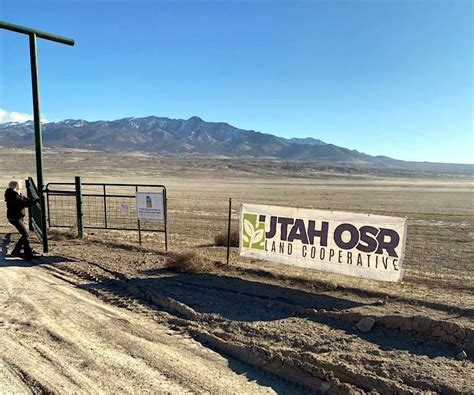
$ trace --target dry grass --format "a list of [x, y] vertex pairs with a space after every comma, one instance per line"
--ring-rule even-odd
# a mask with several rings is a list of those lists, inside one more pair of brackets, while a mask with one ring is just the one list
[[215, 268], [214, 264], [209, 260], [202, 256], [194, 252], [184, 252], [182, 253], [174, 253], [170, 254], [169, 258], [165, 262], [165, 267], [172, 270], [183, 273], [199, 273], [208, 272]]
[[[227, 246], [227, 240], [228, 236], [227, 233], [220, 233], [214, 237], [214, 242], [216, 246]], [[230, 235], [230, 246], [233, 247], [239, 247], [239, 235], [238, 231], [232, 231]]]
[[73, 227], [66, 229], [50, 228], [48, 231], [48, 236], [50, 240], [57, 241], [62, 241], [67, 240], [78, 239], [77, 229], [74, 227]]

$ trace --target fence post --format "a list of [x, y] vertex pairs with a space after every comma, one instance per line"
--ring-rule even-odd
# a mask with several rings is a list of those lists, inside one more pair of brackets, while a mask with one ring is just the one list
[[168, 223], [167, 208], [167, 194], [166, 189], [167, 188], [163, 187], [163, 191], [164, 209], [164, 223], [165, 243], [165, 251], [168, 252], [168, 228], [167, 221]]
[[107, 212], [107, 199], [106, 188], [106, 184], [103, 184], [103, 196], [104, 214], [104, 221], [105, 229], [109, 228], [108, 227]]
[[81, 178], [78, 176], [76, 176], [75, 179], [76, 204], [77, 214], [77, 219], [78, 237], [82, 239], [84, 235], [83, 222], [82, 192], [81, 183]]
[[[138, 234], [139, 238], [139, 243], [140, 247], [142, 246], [142, 242], [141, 227], [141, 223], [140, 219], [137, 219]], [[137, 196], [138, 190], [138, 186], [135, 186], [135, 191]], [[138, 207], [136, 207], [137, 215], [138, 213]], [[137, 216], [138, 218], [138, 215]]]
[[231, 217], [232, 211], [231, 213], [232, 207], [232, 198], [229, 198], [228, 220], [228, 224], [227, 241], [227, 255], [226, 262], [228, 266], [230, 259], [230, 249], [231, 229]]

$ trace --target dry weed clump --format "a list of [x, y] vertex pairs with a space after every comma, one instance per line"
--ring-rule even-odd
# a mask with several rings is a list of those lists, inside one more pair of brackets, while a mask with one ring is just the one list
[[98, 244], [101, 244], [108, 247], [114, 248], [118, 248], [124, 250], [136, 252], [141, 252], [145, 250], [146, 249], [138, 245], [134, 245], [130, 243], [111, 240], [104, 240], [97, 238], [93, 238], [95, 239], [90, 240]]
[[[227, 237], [228, 237], [227, 233], [221, 233], [217, 235], [216, 235], [214, 239], [215, 245], [218, 246], [227, 246]], [[231, 232], [230, 237], [230, 246], [233, 247], [238, 247], [239, 245], [239, 232], [235, 230]]]
[[50, 239], [56, 241], [60, 241], [76, 239], [78, 238], [77, 230], [75, 227], [71, 227], [67, 229], [50, 229], [48, 230], [48, 234]]
[[165, 267], [172, 270], [179, 272], [186, 273], [201, 273], [210, 271], [214, 268], [214, 264], [210, 261], [204, 257], [193, 252], [184, 252], [182, 253], [171, 253], [169, 257], [165, 262]]

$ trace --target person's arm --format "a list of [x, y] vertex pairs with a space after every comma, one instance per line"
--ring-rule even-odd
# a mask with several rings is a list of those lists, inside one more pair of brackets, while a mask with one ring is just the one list
[[34, 205], [40, 201], [40, 199], [35, 199], [26, 197], [19, 194], [17, 196], [17, 201], [20, 206], [25, 207], [25, 208], [34, 206]]

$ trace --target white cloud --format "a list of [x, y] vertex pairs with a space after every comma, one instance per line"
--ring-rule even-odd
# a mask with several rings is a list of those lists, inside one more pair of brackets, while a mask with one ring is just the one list
[[[25, 113], [14, 112], [10, 112], [1, 108], [0, 109], [0, 123], [15, 122], [19, 122], [19, 123], [28, 121], [29, 120], [33, 120], [33, 115]], [[47, 124], [48, 120], [43, 117], [42, 116], [42, 122]]]

